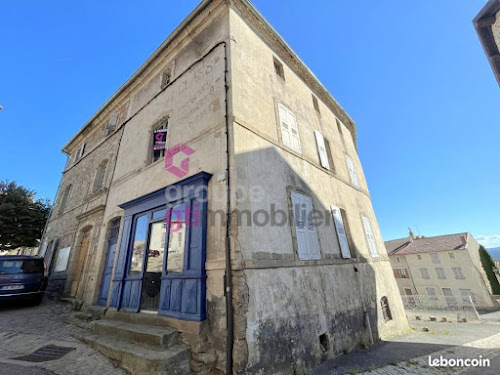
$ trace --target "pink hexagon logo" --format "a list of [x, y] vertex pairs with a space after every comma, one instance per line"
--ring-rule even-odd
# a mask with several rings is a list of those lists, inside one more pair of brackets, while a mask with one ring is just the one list
[[[165, 166], [166, 170], [178, 177], [182, 177], [186, 176], [189, 172], [189, 156], [195, 152], [194, 150], [185, 144], [179, 143], [166, 151], [165, 160]], [[174, 156], [179, 153], [182, 153], [188, 157], [182, 159], [179, 166], [174, 165]]]

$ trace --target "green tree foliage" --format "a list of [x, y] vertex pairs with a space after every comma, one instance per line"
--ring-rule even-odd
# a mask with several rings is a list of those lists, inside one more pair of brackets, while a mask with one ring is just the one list
[[479, 251], [481, 262], [490, 283], [492, 291], [494, 295], [500, 295], [500, 285], [497, 279], [493, 270], [494, 262], [491, 256], [485, 248], [481, 244]]
[[35, 200], [35, 192], [17, 184], [7, 181], [0, 181], [0, 250], [5, 250], [12, 249], [23, 246], [30, 247], [37, 246], [42, 234], [46, 220], [50, 211], [50, 201], [43, 199]]

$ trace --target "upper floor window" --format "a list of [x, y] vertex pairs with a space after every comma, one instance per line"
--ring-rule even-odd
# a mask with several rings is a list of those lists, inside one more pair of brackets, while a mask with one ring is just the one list
[[362, 220], [365, 232], [366, 239], [368, 244], [369, 250], [372, 257], [378, 257], [379, 255], [378, 250], [375, 239], [372, 229], [370, 221], [366, 216], [362, 216]]
[[342, 256], [344, 258], [350, 258], [353, 256], [351, 246], [350, 248], [349, 240], [350, 234], [348, 228], [347, 221], [345, 215], [345, 211], [341, 210], [339, 207], [332, 205], [331, 208], [333, 218]]
[[109, 118], [106, 127], [106, 135], [109, 135], [115, 131], [117, 124], [118, 120], [118, 116], [116, 113], [112, 113]]
[[419, 269], [421, 274], [422, 279], [430, 279], [430, 276], [427, 268], [421, 268]]
[[97, 192], [98, 191], [104, 187], [104, 181], [106, 172], [107, 164], [107, 160], [104, 160], [98, 167], [94, 183], [93, 192]]
[[283, 64], [275, 58], [273, 58], [273, 63], [274, 69], [276, 74], [284, 80], [285, 79], [284, 72]]
[[86, 144], [84, 142], [79, 149], [75, 151], [74, 156], [74, 162], [78, 161], [81, 157], [82, 158], [85, 152], [85, 148]]
[[427, 287], [426, 290], [430, 300], [437, 300], [436, 293], [436, 292], [435, 288], [431, 287]]
[[161, 76], [161, 88], [164, 88], [169, 85], [172, 79], [172, 75], [170, 70], [166, 70], [168, 71], [163, 72]]
[[330, 145], [328, 141], [319, 131], [314, 131], [321, 166], [328, 170], [333, 170], [333, 157], [332, 157]]
[[152, 162], [162, 159], [165, 155], [165, 150], [167, 137], [168, 125], [168, 118], [159, 125], [153, 129], [151, 145], [152, 149]]
[[302, 153], [300, 139], [298, 131], [297, 123], [295, 115], [287, 108], [281, 104], [278, 105], [282, 141], [284, 145], [290, 148], [299, 153]]
[[461, 267], [452, 267], [452, 270], [455, 276], [455, 279], [465, 279], [465, 277], [464, 275]]
[[442, 268], [435, 268], [435, 269], [437, 276], [438, 279], [446, 279], [446, 274], [445, 276], [444, 269]]
[[450, 252], [449, 254], [449, 258], [451, 259], [455, 259], [455, 257], [454, 253]]
[[313, 220], [314, 217], [313, 212], [312, 200], [309, 196], [293, 191], [291, 193], [291, 197], [297, 242], [298, 255], [300, 260], [321, 259], [320, 251], [318, 239], [315, 226]]
[[65, 210], [72, 185], [68, 185], [65, 189], [63, 193], [59, 210], [59, 214], [61, 214]]
[[431, 253], [431, 255], [432, 263], [437, 264], [441, 263], [440, 262], [440, 261], [439, 257], [437, 253]]
[[314, 108], [318, 113], [320, 112], [319, 105], [317, 98], [313, 95], [312, 94], [312, 99]]
[[359, 183], [358, 178], [354, 164], [354, 163], [352, 159], [349, 155], [346, 155], [346, 162], [350, 179], [351, 182], [354, 186], [359, 187]]

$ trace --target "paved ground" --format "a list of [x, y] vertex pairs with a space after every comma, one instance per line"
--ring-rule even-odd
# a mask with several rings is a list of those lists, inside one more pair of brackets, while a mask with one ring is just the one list
[[[364, 374], [371, 375], [439, 374], [447, 373], [452, 374], [462, 373], [478, 375], [500, 375], [500, 324], [488, 322], [466, 323], [419, 322], [412, 325], [416, 328], [414, 332], [395, 337], [367, 350], [358, 350], [324, 363], [313, 371], [312, 375]], [[442, 356], [447, 359], [454, 358], [486, 358], [491, 360], [489, 368], [465, 368], [437, 367], [429, 366], [429, 357], [430, 353], [432, 359]], [[427, 327], [429, 332], [420, 331], [423, 327]]]
[[[0, 306], [0, 375], [122, 375], [126, 374], [120, 369], [115, 367], [108, 359], [79, 341], [73, 335], [84, 330], [68, 322], [71, 315], [71, 310], [69, 306], [49, 301], [44, 301], [41, 306], [33, 307], [21, 304], [10, 304], [6, 306]], [[35, 363], [12, 359], [29, 354], [42, 347], [50, 344], [66, 347], [75, 348], [75, 350], [57, 360]]]

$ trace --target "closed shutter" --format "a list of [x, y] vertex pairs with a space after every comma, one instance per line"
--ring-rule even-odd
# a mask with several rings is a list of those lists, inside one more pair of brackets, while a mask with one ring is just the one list
[[106, 127], [107, 131], [107, 135], [111, 134], [115, 129], [117, 124], [118, 117], [116, 113], [112, 113], [109, 118], [108, 123]]
[[291, 194], [296, 231], [299, 260], [321, 259], [320, 258], [319, 244], [314, 224], [312, 220], [312, 199], [300, 193], [292, 192]]
[[284, 145], [291, 148], [301, 154], [301, 147], [297, 124], [296, 118], [294, 114], [285, 107], [279, 103], [279, 110], [280, 124], [282, 137], [282, 141]]
[[331, 208], [332, 214], [334, 221], [337, 234], [341, 250], [342, 256], [344, 258], [351, 258], [351, 254], [343, 221], [340, 209], [339, 207], [332, 205]]
[[352, 158], [350, 156], [346, 155], [346, 162], [350, 179], [351, 182], [354, 186], [359, 187], [359, 183], [358, 179]]
[[325, 141], [323, 136], [320, 132], [316, 131], [314, 132], [315, 136], [318, 150], [321, 166], [325, 168], [326, 169], [330, 170], [330, 167], [328, 158], [328, 154], [326, 148]]
[[369, 219], [363, 215], [362, 220], [363, 224], [367, 241], [369, 248], [370, 254], [371, 252], [372, 257], [378, 257], [379, 255], [376, 243], [371, 226]]

